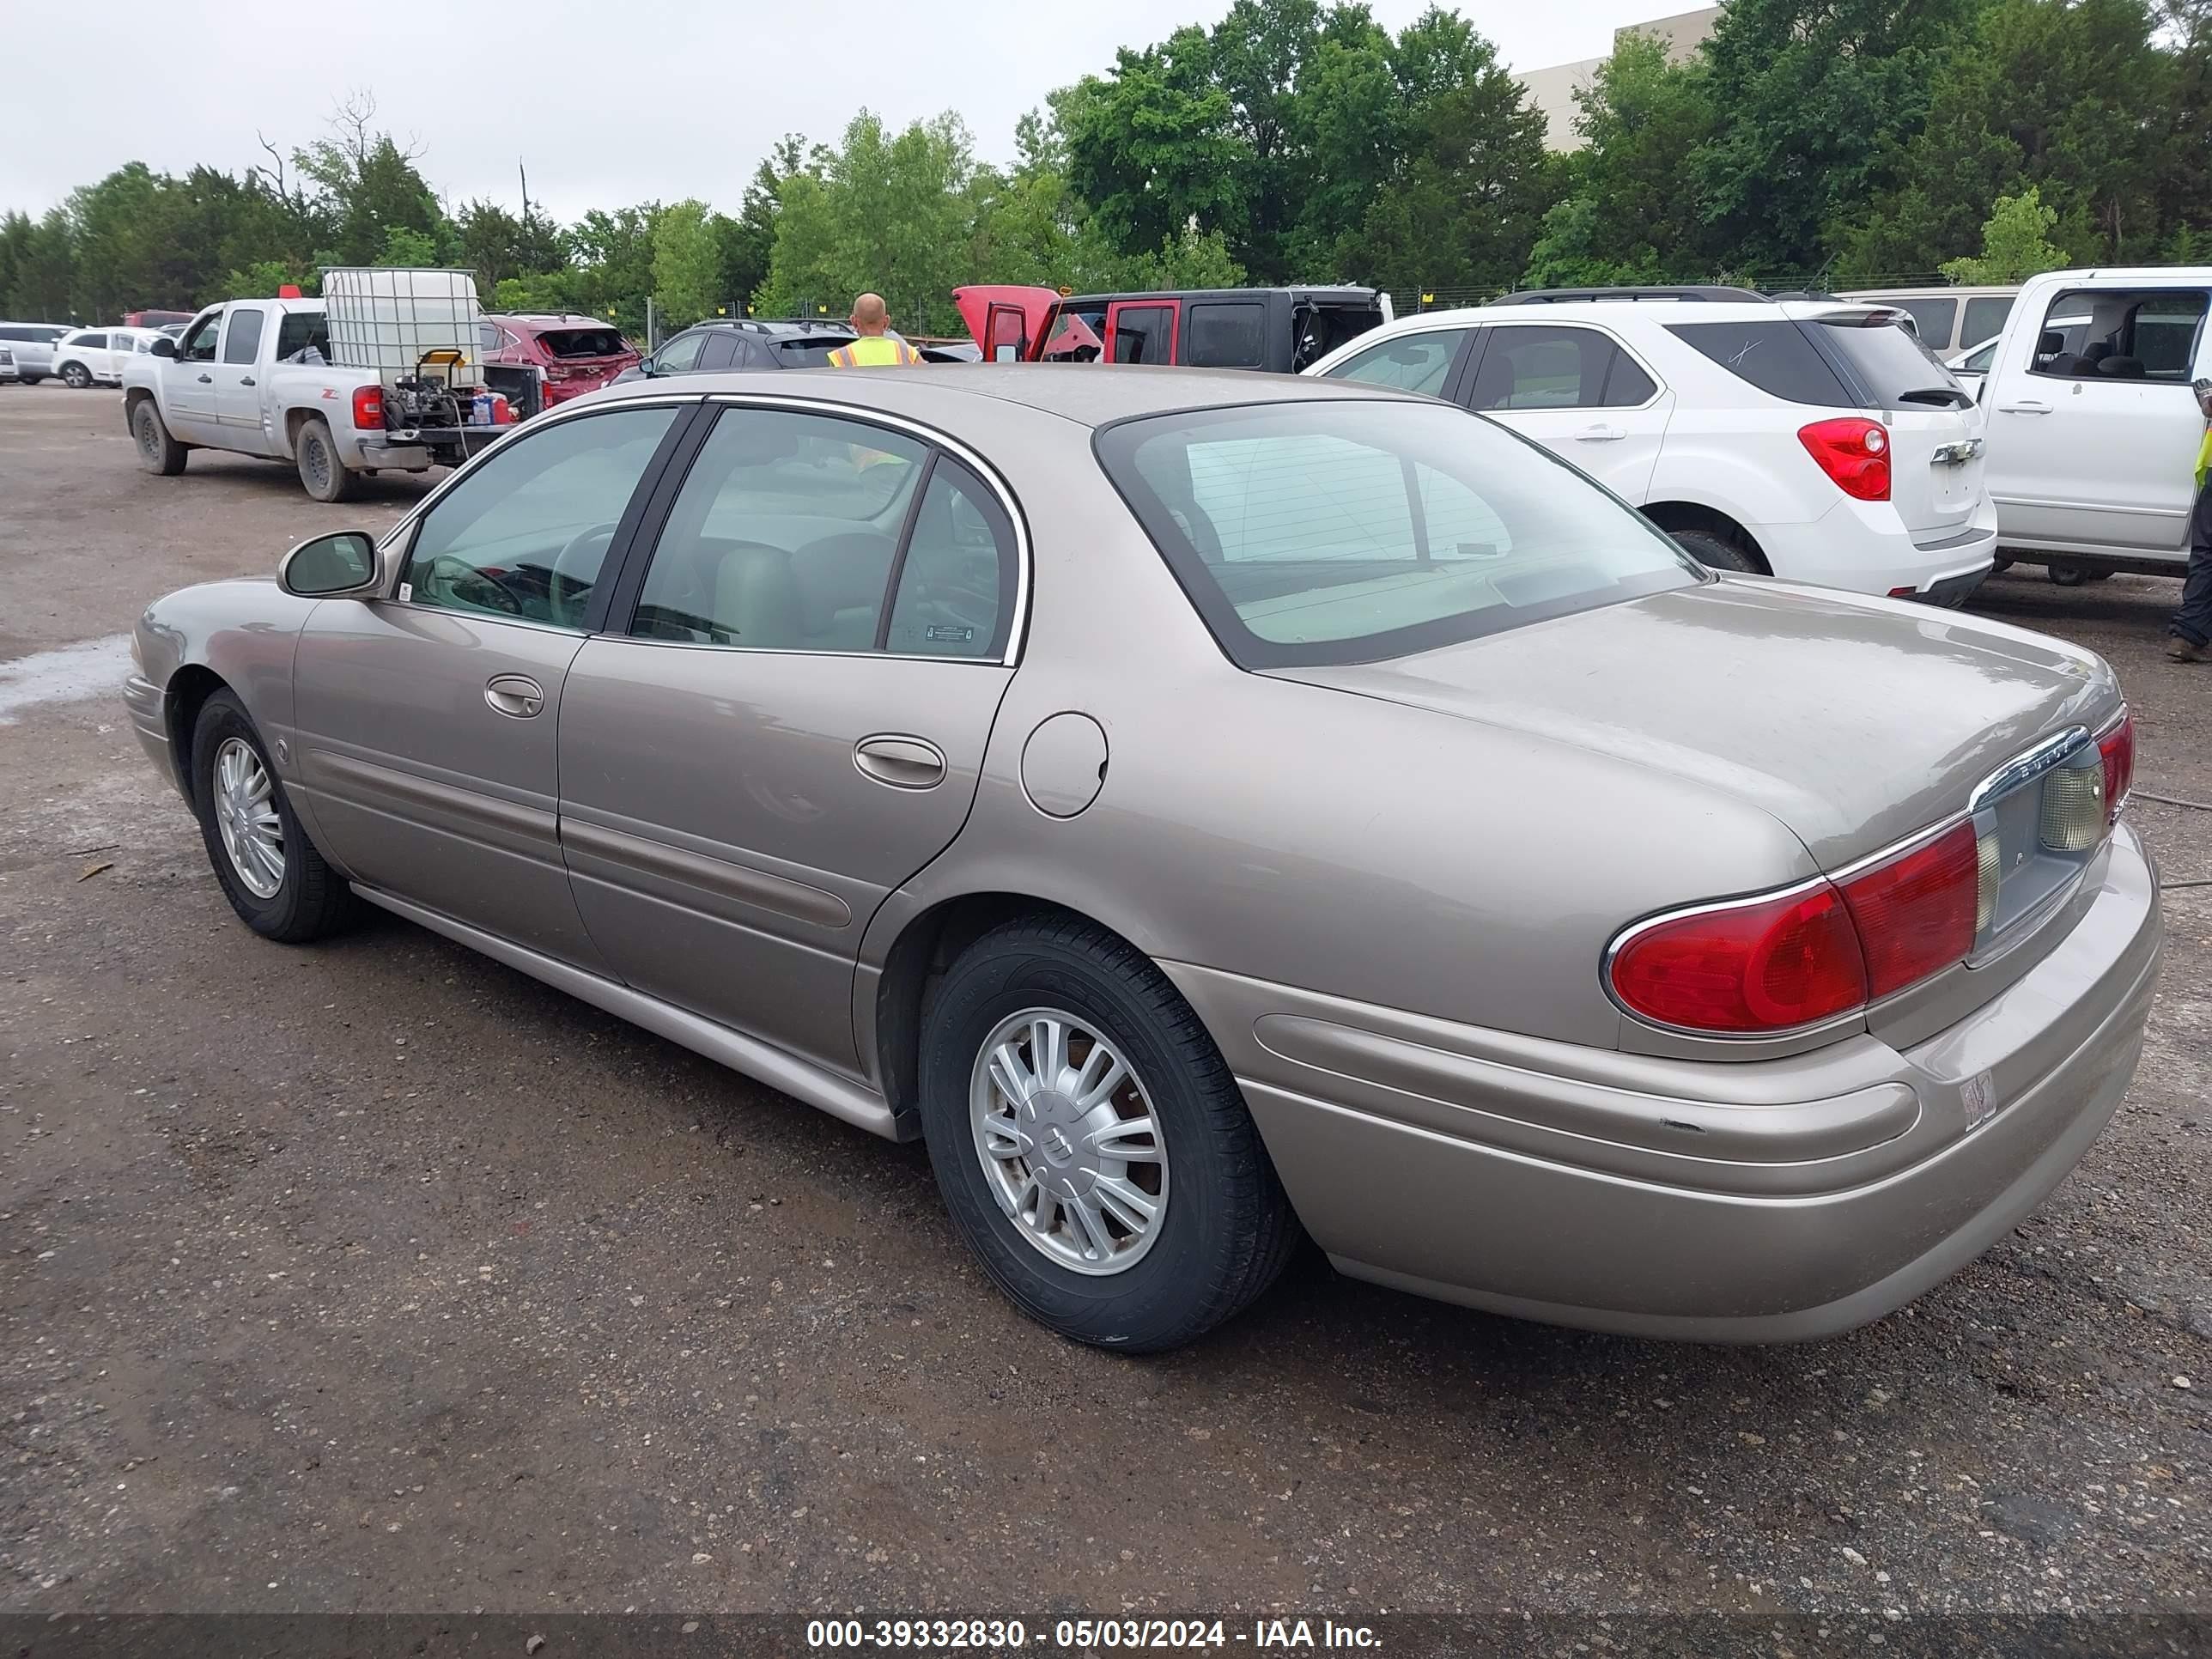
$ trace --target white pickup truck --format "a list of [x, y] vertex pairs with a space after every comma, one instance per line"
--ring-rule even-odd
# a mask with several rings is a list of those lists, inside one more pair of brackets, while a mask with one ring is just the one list
[[493, 422], [470, 419], [479, 411], [465, 387], [459, 399], [416, 399], [388, 372], [336, 363], [323, 300], [277, 298], [238, 301], [211, 307], [197, 316], [175, 342], [157, 341], [149, 355], [131, 357], [124, 373], [125, 413], [142, 464], [149, 471], [171, 477], [184, 471], [190, 451], [203, 447], [293, 462], [307, 494], [320, 501], [343, 501], [356, 492], [361, 477], [386, 470], [418, 472], [436, 465], [455, 465], [504, 430], [504, 411]]
[[2063, 585], [2123, 571], [2180, 576], [2186, 568], [2194, 465], [2205, 427], [2191, 382], [2212, 376], [2212, 266], [2057, 271], [2036, 276], [2023, 284], [1978, 397], [1986, 422], [1985, 480], [1999, 516], [1999, 561], [2043, 563]]

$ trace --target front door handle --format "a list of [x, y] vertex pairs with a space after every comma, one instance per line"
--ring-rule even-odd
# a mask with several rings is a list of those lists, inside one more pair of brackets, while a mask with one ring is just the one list
[[544, 698], [542, 688], [534, 681], [521, 674], [498, 675], [488, 682], [484, 695], [488, 706], [501, 714], [520, 719], [534, 717], [543, 710]]
[[203, 384], [212, 384], [212, 379], [210, 375], [203, 374], [197, 377], [198, 382]]
[[242, 376], [240, 384], [244, 386], [253, 386], [258, 383], [252, 376]]
[[2051, 404], [2038, 400], [2021, 400], [1998, 405], [2000, 411], [2004, 412], [2033, 416], [2051, 412]]
[[1579, 430], [1574, 435], [1577, 441], [1592, 442], [1607, 442], [1625, 440], [1628, 434], [1626, 430], [1615, 426], [1600, 423]]
[[881, 734], [863, 738], [854, 745], [854, 764], [865, 775], [892, 787], [924, 791], [942, 782], [947, 773], [945, 757], [934, 744], [917, 737], [897, 734]]

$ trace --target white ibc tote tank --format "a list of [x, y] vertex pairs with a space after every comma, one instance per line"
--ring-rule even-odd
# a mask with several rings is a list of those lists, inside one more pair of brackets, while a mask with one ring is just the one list
[[430, 352], [459, 351], [463, 367], [439, 374], [451, 385], [479, 380], [477, 364], [481, 313], [472, 272], [460, 270], [387, 267], [332, 267], [324, 270], [322, 288], [334, 362], [345, 367], [374, 369], [385, 378], [413, 374]]

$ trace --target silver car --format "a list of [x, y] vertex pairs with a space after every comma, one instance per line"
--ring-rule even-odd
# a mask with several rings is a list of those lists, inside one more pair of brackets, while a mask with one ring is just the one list
[[277, 941], [315, 939], [364, 898], [889, 1139], [925, 1138], [951, 1217], [990, 1274], [1028, 1314], [1077, 1340], [1147, 1351], [1191, 1340], [1263, 1291], [1303, 1229], [1349, 1274], [1494, 1310], [1614, 1331], [1732, 1341], [1819, 1337], [1893, 1310], [1986, 1249], [2066, 1176], [2115, 1109], [2137, 1061], [2162, 942], [2152, 866], [2121, 814], [2134, 732], [2112, 671], [2093, 654], [2001, 623], [1701, 568], [1638, 516], [1548, 453], [1462, 410], [1351, 383], [1181, 371], [981, 365], [926, 372], [687, 377], [581, 398], [500, 441], [383, 535], [326, 534], [292, 550], [276, 579], [200, 585], [149, 607], [127, 696], [137, 732], [197, 811], [216, 878], [241, 919]]

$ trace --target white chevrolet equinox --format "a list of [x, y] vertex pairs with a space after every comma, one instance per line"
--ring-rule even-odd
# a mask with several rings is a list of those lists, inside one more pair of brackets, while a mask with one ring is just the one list
[[1546, 289], [1514, 295], [1484, 307], [1409, 315], [1344, 344], [1304, 372], [1426, 392], [1466, 406], [1551, 449], [1635, 506], [1705, 563], [1865, 592], [1957, 605], [1991, 570], [1998, 525], [1984, 483], [1980, 419], [1972, 397], [1889, 308], [1823, 300], [1774, 300], [1740, 288]]

